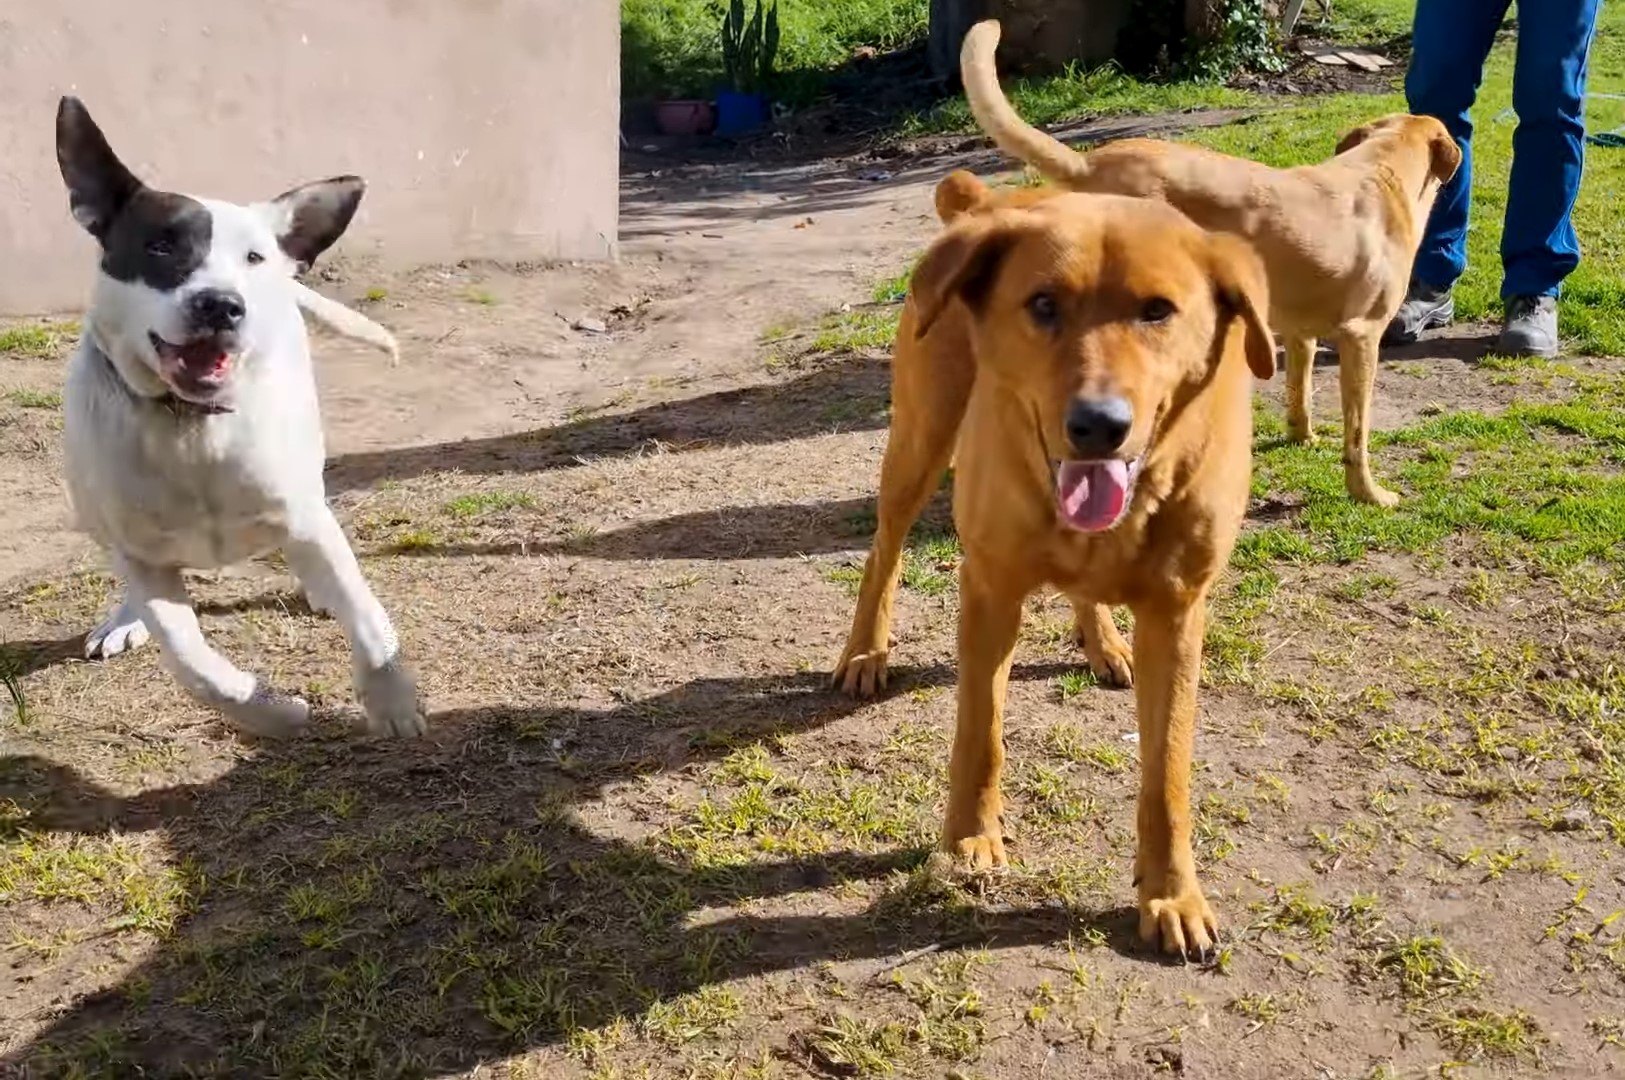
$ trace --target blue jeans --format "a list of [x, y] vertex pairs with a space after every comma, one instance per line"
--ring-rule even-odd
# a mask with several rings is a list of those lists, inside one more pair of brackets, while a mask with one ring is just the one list
[[[1585, 133], [1583, 115], [1587, 63], [1602, 0], [1520, 0], [1512, 101], [1518, 120], [1513, 139], [1513, 161], [1502, 237], [1503, 297], [1557, 295], [1561, 282], [1580, 261], [1579, 243], [1570, 218], [1581, 180]], [[1450, 287], [1464, 271], [1471, 185], [1471, 141], [1473, 126], [1468, 114], [1482, 80], [1484, 64], [1511, 0], [1418, 0], [1413, 27], [1413, 52], [1404, 87], [1411, 112], [1439, 118], [1455, 138], [1463, 154], [1461, 169], [1439, 194], [1415, 260], [1413, 278], [1436, 287]]]

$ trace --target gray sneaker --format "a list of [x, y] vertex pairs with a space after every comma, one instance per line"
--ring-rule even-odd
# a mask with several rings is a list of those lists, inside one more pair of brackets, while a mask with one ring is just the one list
[[1498, 353], [1509, 356], [1552, 358], [1558, 355], [1559, 347], [1556, 297], [1550, 296], [1519, 296], [1510, 298], [1506, 301], [1505, 320], [1497, 348]]
[[1451, 288], [1440, 288], [1418, 281], [1413, 281], [1406, 298], [1385, 331], [1383, 337], [1383, 344], [1407, 344], [1416, 342], [1423, 331], [1449, 325], [1455, 313]]

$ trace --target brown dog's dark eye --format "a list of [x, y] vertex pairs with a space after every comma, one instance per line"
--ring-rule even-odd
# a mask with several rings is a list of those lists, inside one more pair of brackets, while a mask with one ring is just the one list
[[1164, 322], [1176, 312], [1174, 304], [1166, 298], [1155, 297], [1144, 302], [1140, 314], [1140, 321], [1150, 324], [1159, 324]]
[[249, 251], [246, 256], [246, 263], [251, 266], [262, 264], [264, 260], [263, 255], [256, 251]]
[[1040, 291], [1028, 299], [1026, 306], [1029, 315], [1038, 326], [1047, 330], [1052, 329], [1059, 323], [1059, 306], [1052, 292]]

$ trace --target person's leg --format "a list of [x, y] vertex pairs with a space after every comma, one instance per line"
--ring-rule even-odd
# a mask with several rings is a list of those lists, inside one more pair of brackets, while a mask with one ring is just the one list
[[1520, 3], [1512, 102], [1519, 121], [1513, 139], [1513, 160], [1501, 248], [1504, 272], [1502, 295], [1507, 302], [1507, 323], [1503, 333], [1502, 347], [1520, 353], [1555, 354], [1557, 346], [1555, 301], [1561, 282], [1577, 266], [1581, 253], [1570, 215], [1581, 183], [1584, 149], [1584, 97], [1589, 52], [1596, 28], [1601, 0], [1544, 0], [1539, 5]]
[[1463, 153], [1460, 168], [1439, 193], [1413, 263], [1411, 289], [1382, 338], [1393, 345], [1414, 342], [1424, 330], [1449, 325], [1455, 313], [1450, 289], [1464, 271], [1472, 173], [1471, 142], [1473, 127], [1469, 112], [1482, 79], [1483, 65], [1511, 0], [1418, 0], [1413, 23], [1413, 50], [1404, 85], [1411, 113], [1432, 116], [1444, 123]]
[[1452, 180], [1441, 188], [1413, 266], [1413, 279], [1442, 290], [1452, 285], [1465, 269], [1471, 181], [1471, 140], [1474, 129], [1469, 113], [1482, 79], [1483, 66], [1511, 0], [1418, 0], [1413, 23], [1412, 54], [1404, 85], [1410, 112], [1434, 117], [1443, 122], [1462, 150], [1462, 164]]

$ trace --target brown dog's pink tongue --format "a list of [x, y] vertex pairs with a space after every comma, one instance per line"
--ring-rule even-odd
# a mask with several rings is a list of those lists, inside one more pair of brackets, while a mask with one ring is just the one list
[[1095, 532], [1111, 527], [1121, 515], [1127, 500], [1128, 468], [1127, 463], [1117, 460], [1093, 462], [1063, 462], [1057, 474], [1057, 498], [1061, 515], [1070, 526], [1083, 532]]

